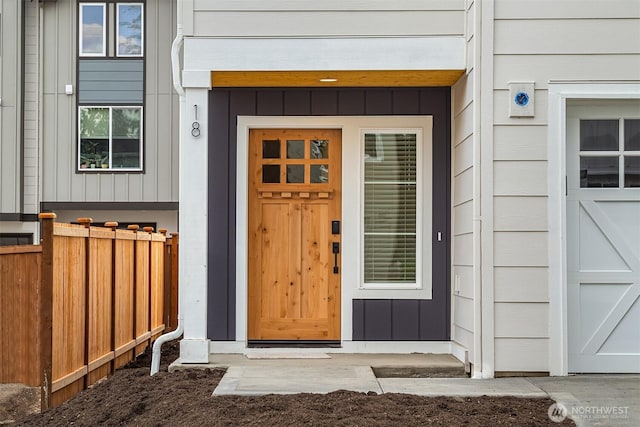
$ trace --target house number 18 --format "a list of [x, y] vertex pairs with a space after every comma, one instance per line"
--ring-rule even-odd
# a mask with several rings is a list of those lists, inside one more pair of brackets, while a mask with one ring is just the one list
[[195, 115], [195, 120], [192, 124], [192, 126], [191, 133], [193, 137], [199, 137], [200, 135], [200, 125], [198, 121], [198, 110], [197, 105], [194, 105]]

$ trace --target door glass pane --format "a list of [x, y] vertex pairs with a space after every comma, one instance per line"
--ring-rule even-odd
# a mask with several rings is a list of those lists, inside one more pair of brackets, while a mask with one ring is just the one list
[[304, 140], [287, 140], [287, 159], [304, 159]]
[[262, 147], [263, 149], [262, 158], [266, 159], [280, 158], [280, 140], [262, 140]]
[[304, 183], [304, 165], [287, 165], [287, 183]]
[[607, 188], [618, 187], [619, 183], [619, 159], [617, 156], [603, 157], [588, 157], [580, 156], [580, 188]]
[[119, 4], [117, 10], [117, 38], [118, 42], [117, 49], [117, 56], [142, 56], [143, 48], [142, 50], [143, 28], [143, 4]]
[[580, 151], [619, 151], [619, 135], [618, 130], [619, 120], [580, 120]]
[[329, 183], [329, 176], [328, 165], [324, 165], [311, 165], [311, 175], [310, 179], [311, 183]]
[[262, 183], [280, 183], [280, 165], [262, 165]]
[[624, 119], [624, 149], [628, 151], [640, 151], [640, 119]]
[[635, 188], [640, 187], [640, 156], [626, 156], [624, 160], [624, 165], [625, 187], [630, 188]]
[[106, 53], [105, 33], [106, 35], [105, 20], [105, 6], [98, 4], [85, 4], [80, 6], [80, 55], [93, 56], [104, 56]]
[[310, 149], [312, 159], [326, 159], [330, 157], [328, 157], [329, 141], [327, 140], [311, 140], [310, 143], [311, 151]]

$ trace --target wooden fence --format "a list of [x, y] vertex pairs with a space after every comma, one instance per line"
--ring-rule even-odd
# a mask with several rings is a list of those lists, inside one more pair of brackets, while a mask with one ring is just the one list
[[148, 229], [140, 232], [135, 225], [128, 230], [116, 230], [117, 223], [107, 223], [105, 228], [90, 226], [91, 219], [78, 219], [82, 226], [54, 222], [55, 214], [42, 214], [42, 244], [37, 246], [0, 247], [0, 383], [20, 383], [41, 387], [41, 406], [43, 410], [61, 403], [135, 358], [167, 329], [177, 324], [177, 278], [178, 236], [174, 232], [168, 239], [164, 233], [155, 233]]

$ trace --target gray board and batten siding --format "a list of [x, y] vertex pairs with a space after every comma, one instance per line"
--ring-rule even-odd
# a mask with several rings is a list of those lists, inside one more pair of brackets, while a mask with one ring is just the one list
[[[450, 339], [450, 167], [451, 107], [450, 88], [432, 88], [348, 88], [332, 89], [246, 88], [212, 89], [209, 98], [209, 166], [208, 185], [209, 191], [208, 210], [209, 214], [208, 285], [208, 338], [217, 341], [235, 340], [236, 292], [236, 245], [236, 128], [238, 116], [355, 116], [378, 115], [433, 115], [433, 246], [432, 259], [433, 267], [432, 300], [353, 299], [353, 340], [442, 341]], [[439, 230], [444, 238], [439, 243], [435, 236]], [[342, 287], [354, 285], [342, 283]]]
[[78, 102], [85, 105], [94, 104], [141, 104], [144, 100], [144, 59], [131, 60], [107, 59], [102, 60], [90, 59], [85, 60], [81, 59], [79, 63], [78, 94]]

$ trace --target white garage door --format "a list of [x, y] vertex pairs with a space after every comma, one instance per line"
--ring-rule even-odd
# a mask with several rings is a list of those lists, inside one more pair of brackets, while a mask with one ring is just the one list
[[640, 372], [640, 101], [568, 105], [567, 131], [567, 287], [569, 358], [569, 372], [613, 373]]

